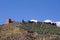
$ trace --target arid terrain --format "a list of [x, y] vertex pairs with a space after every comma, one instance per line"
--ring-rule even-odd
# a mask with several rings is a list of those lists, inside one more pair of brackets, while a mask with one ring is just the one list
[[0, 25], [0, 40], [60, 40], [60, 27], [58, 27], [54, 25], [49, 23], [39, 22], [36, 23], [32, 22], [27, 22], [21, 21], [23, 22], [15, 22], [7, 24], [4, 24]]

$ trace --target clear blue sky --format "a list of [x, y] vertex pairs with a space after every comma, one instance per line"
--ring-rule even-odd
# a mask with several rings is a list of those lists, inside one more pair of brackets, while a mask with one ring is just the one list
[[7, 18], [11, 18], [13, 20], [17, 21], [21, 21], [23, 18], [25, 20], [36, 19], [40, 21], [42, 21], [46, 19], [50, 19], [54, 21], [60, 21], [60, 0], [0, 0], [0, 24], [5, 23], [5, 22]]

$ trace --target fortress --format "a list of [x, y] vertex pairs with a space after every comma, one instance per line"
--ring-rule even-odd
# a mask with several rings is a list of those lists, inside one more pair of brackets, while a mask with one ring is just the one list
[[[46, 22], [40, 22], [33, 20], [32, 21], [30, 20], [29, 19], [28, 23], [43, 23], [53, 25], [57, 26], [56, 25], [56, 23]], [[9, 18], [6, 19], [6, 24], [15, 23], [17, 22], [15, 21], [13, 21]], [[24, 19], [23, 21], [22, 19], [22, 23], [25, 23]]]

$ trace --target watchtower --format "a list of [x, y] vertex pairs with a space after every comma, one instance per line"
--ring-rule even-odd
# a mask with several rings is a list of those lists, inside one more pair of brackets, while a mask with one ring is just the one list
[[7, 19], [6, 20], [6, 24], [8, 24], [12, 23], [11, 19], [9, 18]]

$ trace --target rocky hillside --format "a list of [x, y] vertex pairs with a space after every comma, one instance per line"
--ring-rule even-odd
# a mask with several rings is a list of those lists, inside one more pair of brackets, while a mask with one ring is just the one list
[[49, 23], [39, 22], [36, 23], [32, 22], [33, 23], [27, 22], [20, 22], [22, 23], [14, 22], [16, 23], [4, 24], [0, 25], [0, 40], [60, 40], [60, 27], [58, 27]]

